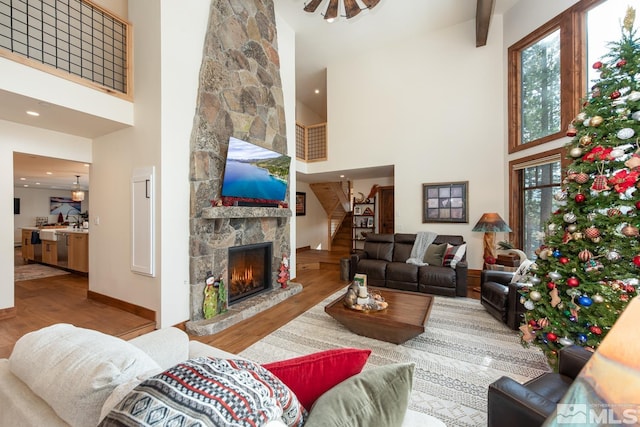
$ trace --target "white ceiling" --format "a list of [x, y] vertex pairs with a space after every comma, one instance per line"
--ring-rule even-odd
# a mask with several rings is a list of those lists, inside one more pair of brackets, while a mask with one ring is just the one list
[[[327, 0], [322, 3], [314, 14], [303, 12], [305, 0], [275, 0], [274, 4], [278, 14], [292, 27], [296, 34], [296, 99], [326, 120], [326, 69], [333, 60], [355, 55], [366, 50], [371, 50], [441, 28], [475, 19], [476, 0], [382, 0], [374, 9], [361, 12], [357, 17], [348, 20], [341, 18], [332, 23], [326, 23], [321, 14], [326, 8]], [[36, 99], [20, 96], [0, 90], [0, 119], [91, 138], [110, 133], [125, 127], [120, 124], [84, 113], [40, 102]], [[47, 160], [46, 158], [35, 159], [18, 155], [15, 166], [15, 185], [22, 185], [18, 178], [24, 177], [48, 188], [69, 185], [69, 178], [81, 174], [80, 184], [87, 185], [88, 173], [86, 167], [73, 162]], [[299, 178], [310, 183], [325, 180], [337, 180], [336, 175], [344, 174], [350, 179], [363, 179], [393, 176], [393, 166], [385, 166], [376, 168], [333, 172], [329, 174], [303, 175]], [[494, 13], [502, 13], [520, 0], [496, 0]], [[26, 116], [25, 111], [34, 109], [43, 113], [38, 117]], [[61, 177], [54, 178], [44, 172], [58, 170]], [[475, 44], [475, 39], [470, 39], [469, 44]], [[315, 94], [316, 88], [321, 93]]]
[[60, 189], [71, 190], [75, 185], [77, 175], [78, 177], [79, 187], [84, 190], [88, 190], [89, 176], [89, 171], [90, 167], [88, 164], [77, 162], [22, 153], [14, 153], [14, 186], [21, 187], [47, 189]]

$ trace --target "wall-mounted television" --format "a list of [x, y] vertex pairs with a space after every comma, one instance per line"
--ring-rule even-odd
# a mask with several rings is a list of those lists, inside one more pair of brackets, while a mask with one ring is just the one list
[[291, 159], [291, 157], [230, 136], [228, 153], [225, 165], [221, 194], [223, 197], [234, 198], [242, 202], [267, 205], [284, 201], [286, 197]]

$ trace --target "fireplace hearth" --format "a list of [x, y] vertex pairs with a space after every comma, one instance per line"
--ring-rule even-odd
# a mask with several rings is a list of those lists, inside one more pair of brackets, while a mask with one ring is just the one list
[[228, 303], [230, 305], [251, 297], [268, 290], [272, 287], [271, 267], [272, 257], [272, 242], [262, 243], [230, 247], [228, 250], [229, 267], [228, 272]]

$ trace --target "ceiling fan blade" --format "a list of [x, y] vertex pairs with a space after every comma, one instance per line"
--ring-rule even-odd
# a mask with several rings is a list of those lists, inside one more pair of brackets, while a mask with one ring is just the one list
[[380, 0], [361, 0], [363, 4], [365, 4], [367, 8], [372, 9], [378, 4]]
[[315, 11], [322, 1], [323, 0], [312, 0], [304, 7], [304, 11], [309, 12], [315, 12]]
[[337, 18], [338, 12], [338, 0], [330, 0], [330, 1], [325, 14], [324, 19], [333, 19]]
[[343, 0], [346, 14], [346, 18], [349, 19], [359, 14], [361, 10], [359, 6], [356, 1], [357, 0]]

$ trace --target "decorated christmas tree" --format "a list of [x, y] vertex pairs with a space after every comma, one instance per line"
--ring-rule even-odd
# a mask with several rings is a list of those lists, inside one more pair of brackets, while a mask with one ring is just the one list
[[640, 42], [633, 27], [635, 11], [629, 7], [623, 23], [621, 41], [610, 43], [608, 54], [592, 66], [600, 72], [600, 77], [595, 81], [581, 111], [570, 125], [567, 134], [573, 139], [566, 146], [566, 154], [572, 161], [562, 181], [562, 189], [553, 196], [560, 206], [546, 224], [544, 243], [538, 250], [538, 259], [523, 279], [522, 300], [527, 310], [521, 330], [523, 342], [539, 346], [546, 354], [551, 365], [555, 365], [559, 348], [574, 344], [596, 349], [628, 303], [637, 293], [640, 271], [640, 245], [638, 228], [640, 224], [640, 49]]

